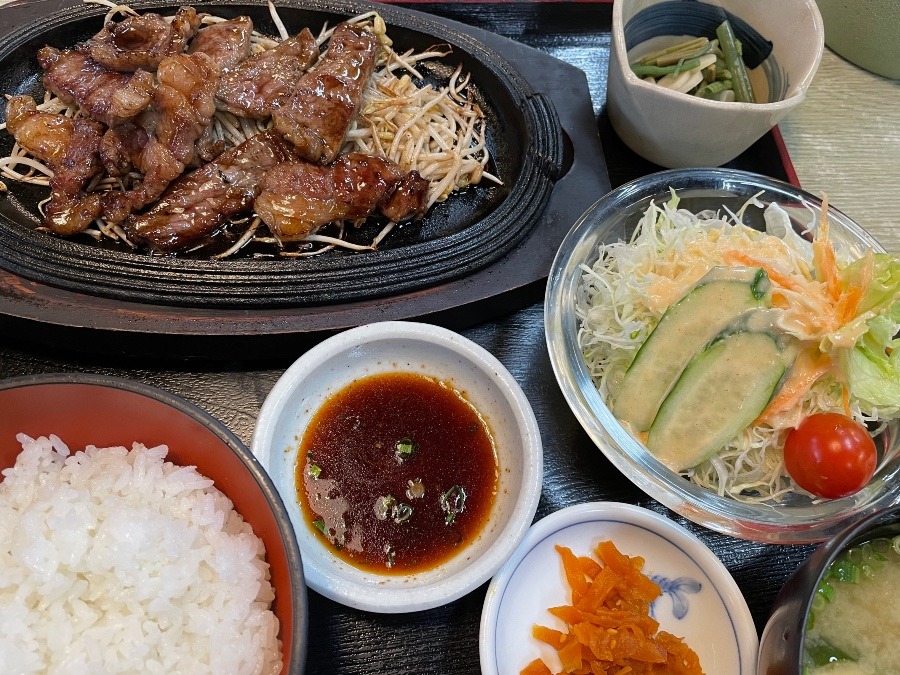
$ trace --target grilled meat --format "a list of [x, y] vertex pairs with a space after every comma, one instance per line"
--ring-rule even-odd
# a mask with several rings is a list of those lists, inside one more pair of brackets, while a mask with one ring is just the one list
[[191, 37], [196, 33], [200, 25], [200, 19], [194, 7], [181, 7], [170, 22], [158, 14], [149, 12], [136, 16], [129, 16], [118, 22], [110, 22], [82, 47], [94, 61], [110, 69], [122, 72], [133, 72], [139, 70], [155, 71], [163, 58], [182, 53]]
[[[396, 189], [408, 176], [390, 160], [358, 153], [351, 153], [339, 157], [333, 164], [325, 166], [304, 162], [292, 162], [278, 165], [267, 173], [262, 183], [262, 191], [255, 201], [255, 211], [275, 234], [284, 239], [302, 238], [329, 223], [341, 220], [355, 220], [364, 218], [389, 204]], [[391, 211], [397, 221], [420, 215], [424, 212], [425, 194], [423, 190], [416, 204], [410, 197], [403, 197], [407, 212], [401, 212], [402, 204], [399, 200]], [[410, 179], [410, 186], [417, 185], [417, 180]], [[412, 195], [412, 186], [404, 190]]]
[[429, 186], [429, 182], [416, 171], [412, 171], [401, 178], [388, 198], [380, 207], [381, 213], [393, 222], [401, 222], [405, 220], [415, 220], [423, 217], [427, 209], [427, 198]]
[[218, 159], [179, 179], [146, 214], [131, 216], [123, 226], [134, 238], [159, 251], [173, 251], [211, 234], [227, 220], [248, 210], [259, 193], [261, 181], [268, 170], [278, 164], [295, 159], [291, 148], [276, 132], [268, 131], [252, 137], [240, 145], [222, 154]]
[[105, 171], [109, 176], [116, 177], [126, 176], [140, 160], [140, 155], [149, 140], [148, 134], [144, 128], [132, 122], [127, 122], [105, 131], [100, 147], [100, 159]]
[[7, 128], [19, 144], [48, 165], [55, 173], [50, 180], [51, 198], [45, 208], [45, 224], [58, 234], [71, 235], [86, 229], [100, 214], [100, 199], [98, 194], [85, 195], [81, 190], [100, 171], [99, 150], [103, 129], [99, 123], [84, 118], [74, 119], [61, 115], [39, 111], [33, 99], [28, 96], [15, 96], [10, 99], [7, 106]]
[[287, 99], [303, 74], [318, 59], [319, 51], [315, 39], [309, 29], [304, 29], [301, 33], [282, 42], [274, 48], [253, 55], [238, 65], [223, 72], [216, 96], [218, 107], [240, 116], [262, 119], [271, 116], [274, 109], [281, 106]]
[[348, 129], [359, 107], [363, 90], [374, 71], [379, 48], [376, 36], [359, 26], [344, 23], [337, 26], [330, 40], [328, 49], [315, 68], [300, 79], [292, 94], [282, 106], [274, 110], [272, 115], [275, 128], [296, 146], [301, 157], [311, 162], [330, 163], [337, 157]]
[[104, 212], [108, 220], [115, 223], [121, 222], [131, 212], [142, 208], [159, 197], [170, 183], [177, 178], [194, 159], [195, 142], [202, 137], [215, 112], [214, 95], [219, 70], [206, 54], [196, 53], [168, 57], [160, 63], [157, 73], [158, 83], [150, 108], [141, 116], [139, 123], [147, 134], [147, 141], [134, 160], [135, 167], [144, 174], [142, 182], [127, 193], [109, 193], [104, 199]]
[[217, 64], [220, 70], [233, 67], [245, 60], [250, 55], [250, 39], [253, 29], [253, 21], [248, 17], [242, 16], [226, 21], [212, 24], [201, 29], [190, 43], [188, 53], [205, 53]]
[[154, 84], [152, 73], [139, 70], [130, 75], [113, 71], [98, 63], [82, 52], [75, 50], [60, 50], [47, 46], [38, 51], [37, 58], [44, 71], [43, 81], [45, 88], [68, 104], [76, 103], [91, 119], [113, 126], [133, 118], [147, 108], [153, 96]]

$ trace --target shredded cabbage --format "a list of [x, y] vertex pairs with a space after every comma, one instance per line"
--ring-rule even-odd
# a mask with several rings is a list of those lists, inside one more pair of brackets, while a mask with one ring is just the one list
[[[827, 222], [823, 219], [812, 244], [794, 231], [789, 215], [775, 203], [764, 208], [765, 233], [743, 224], [746, 209], [765, 205], [752, 198], [736, 213], [704, 211], [696, 214], [679, 208], [675, 192], [665, 205], [650, 204], [630, 241], [600, 245], [598, 259], [592, 266], [582, 265], [574, 304], [579, 324], [578, 342], [593, 381], [604, 400], [611, 405], [625, 372], [639, 349], [669, 307], [685, 296], [708, 271], [717, 266], [758, 266], [766, 270], [772, 283], [772, 305], [779, 312], [778, 329], [801, 340], [807, 353], [795, 363], [777, 395], [757, 421], [729, 442], [715, 457], [685, 472], [685, 476], [697, 485], [744, 502], [774, 503], [802, 490], [792, 482], [784, 467], [782, 449], [787, 433], [809, 415], [821, 412], [846, 413], [861, 423], [883, 421], [900, 417], [900, 370], [899, 341], [891, 341], [900, 321], [900, 304], [892, 291], [900, 288], [900, 262], [887, 255], [873, 266], [871, 254], [852, 265], [838, 256], [828, 239]], [[885, 318], [896, 305], [898, 317]]]

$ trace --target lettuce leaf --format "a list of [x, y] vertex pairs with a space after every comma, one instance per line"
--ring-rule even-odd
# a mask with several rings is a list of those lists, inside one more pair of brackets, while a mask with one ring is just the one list
[[[880, 314], [891, 311], [900, 299], [900, 257], [889, 254], [874, 254], [874, 270], [873, 279], [867, 294], [862, 300], [858, 310], [859, 315], [868, 311]], [[862, 258], [855, 261], [846, 267], [842, 274], [844, 288], [860, 284], [860, 276], [866, 259]]]
[[900, 409], [900, 339], [896, 338], [900, 324], [900, 302], [895, 302], [887, 313], [872, 319], [868, 322], [869, 329], [857, 342], [854, 348], [850, 350], [845, 365], [845, 374], [851, 395], [866, 407]]

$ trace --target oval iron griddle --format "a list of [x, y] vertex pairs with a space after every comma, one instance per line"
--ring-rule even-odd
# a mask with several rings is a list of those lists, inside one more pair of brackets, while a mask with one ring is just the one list
[[[544, 95], [538, 94], [508, 61], [473, 36], [421, 14], [355, 0], [289, 0], [279, 3], [279, 15], [292, 35], [307, 26], [313, 31], [374, 9], [382, 15], [398, 51], [426, 49], [441, 42], [452, 45], [453, 54], [423, 68], [427, 82], [445, 83], [457, 63], [472, 75], [472, 92], [486, 115], [487, 142], [493, 160], [489, 169], [505, 181], [502, 187], [484, 181], [434, 206], [422, 222], [404, 224], [390, 233], [377, 251], [358, 253], [335, 251], [309, 258], [205, 260], [135, 253], [57, 237], [35, 229], [41, 223], [36, 203], [47, 196], [48, 189], [7, 181], [9, 191], [0, 198], [0, 267], [26, 279], [71, 291], [131, 302], [168, 306], [238, 309], [332, 305], [419, 291], [487, 267], [521, 243], [541, 216], [564, 162], [563, 135], [554, 106]], [[11, 33], [0, 48], [0, 90], [6, 93], [42, 95], [36, 51], [46, 44], [66, 48], [95, 34], [102, 26], [103, 7], [80, 5], [41, 18]], [[257, 0], [237, 4], [218, 2], [198, 4], [200, 10], [228, 17], [249, 14], [260, 32], [278, 35], [265, 5]], [[137, 10], [171, 13], [182, 3], [131, 2]], [[0, 154], [7, 155], [13, 139], [5, 132], [0, 139]]]

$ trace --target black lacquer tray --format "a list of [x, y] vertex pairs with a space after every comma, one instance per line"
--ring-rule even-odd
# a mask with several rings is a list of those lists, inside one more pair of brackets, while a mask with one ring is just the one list
[[[472, 77], [470, 91], [486, 117], [487, 143], [492, 159], [489, 169], [504, 181], [501, 187], [485, 181], [434, 206], [422, 222], [404, 224], [386, 238], [377, 251], [353, 252], [338, 250], [307, 258], [205, 260], [113, 250], [96, 243], [59, 238], [35, 228], [41, 223], [37, 203], [47, 195], [47, 189], [9, 181], [9, 191], [0, 201], [0, 266], [25, 278], [74, 291], [128, 301], [196, 307], [249, 308], [332, 304], [411, 292], [471, 273], [495, 261], [521, 242], [538, 220], [563, 169], [563, 134], [552, 102], [533, 88], [505, 58], [476, 38], [430, 17], [389, 7], [378, 6], [397, 51], [424, 51], [437, 44], [450, 44], [452, 55], [421, 67], [427, 79], [438, 86], [445, 84], [457, 63]], [[47, 16], [12, 33], [0, 48], [0, 91], [43, 96], [35, 52], [46, 44], [67, 48], [98, 32], [106, 7], [82, 4]], [[357, 0], [287, 0], [279, 4], [279, 15], [291, 35], [308, 26], [314, 32], [377, 7]], [[277, 36], [277, 30], [262, 0], [234, 4], [217, 1], [196, 4], [198, 8], [225, 17], [249, 15], [258, 31]], [[135, 9], [172, 13], [179, 3], [133, 2]], [[7, 154], [13, 145], [10, 134], [1, 134], [0, 153]], [[370, 240], [380, 227], [373, 223], [365, 234]]]

